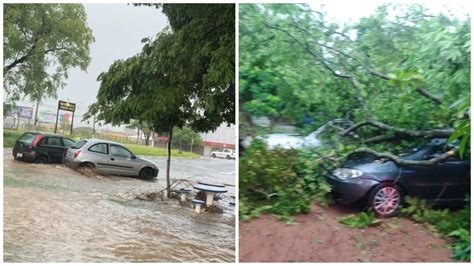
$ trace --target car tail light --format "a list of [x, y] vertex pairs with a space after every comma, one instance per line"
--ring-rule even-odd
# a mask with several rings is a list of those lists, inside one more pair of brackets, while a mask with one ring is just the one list
[[74, 152], [74, 158], [77, 158], [81, 151], [82, 150], [77, 150], [79, 151]]
[[32, 147], [36, 147], [37, 145], [41, 140], [43, 136], [40, 134], [39, 135], [38, 134], [32, 143]]

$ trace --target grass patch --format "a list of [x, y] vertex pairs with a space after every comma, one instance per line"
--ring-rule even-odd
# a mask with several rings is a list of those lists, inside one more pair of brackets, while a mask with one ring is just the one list
[[[121, 143], [125, 146], [130, 149], [133, 153], [138, 155], [153, 156], [167, 156], [167, 149], [141, 145], [137, 144], [129, 144]], [[20, 131], [8, 130], [4, 129], [3, 136], [3, 148], [13, 148], [16, 140], [24, 131]], [[196, 158], [198, 157], [198, 155], [190, 152], [184, 152], [172, 149], [172, 157]]]
[[16, 140], [23, 132], [19, 132], [11, 130], [8, 130], [4, 129], [3, 136], [3, 147], [6, 148], [13, 148], [14, 145]]
[[[155, 156], [167, 156], [167, 149], [163, 148], [159, 148], [147, 146], [136, 144], [122, 144], [128, 148], [134, 153], [138, 155]], [[184, 152], [172, 149], [171, 153], [173, 157], [198, 158], [197, 157], [199, 156], [195, 154], [190, 152]]]

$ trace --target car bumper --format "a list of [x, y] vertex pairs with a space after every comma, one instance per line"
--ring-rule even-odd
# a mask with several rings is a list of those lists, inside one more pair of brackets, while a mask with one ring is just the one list
[[327, 178], [328, 183], [332, 186], [332, 193], [336, 200], [346, 205], [350, 205], [358, 201], [367, 195], [371, 188], [381, 183], [375, 180], [363, 178], [357, 178], [346, 180], [341, 180], [334, 176], [330, 175]]
[[64, 157], [63, 160], [63, 164], [71, 168], [76, 169], [78, 168], [81, 162], [76, 160], [72, 158], [66, 157]]
[[[34, 162], [37, 157], [37, 153], [35, 151], [31, 151], [27, 152], [13, 150], [12, 153], [14, 159], [26, 162]], [[23, 154], [22, 157], [18, 157], [19, 152], [20, 153]]]

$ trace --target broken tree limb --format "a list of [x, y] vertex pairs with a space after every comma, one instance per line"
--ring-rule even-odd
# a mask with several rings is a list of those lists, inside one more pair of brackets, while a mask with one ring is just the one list
[[385, 158], [390, 160], [394, 162], [399, 165], [423, 166], [431, 165], [435, 165], [440, 163], [452, 157], [456, 156], [457, 152], [458, 152], [458, 148], [454, 148], [434, 158], [427, 160], [419, 160], [421, 161], [413, 160], [406, 160], [387, 152], [378, 152], [369, 148], [364, 147], [362, 148], [358, 148], [353, 152], [363, 152], [372, 154], [380, 158]]
[[442, 98], [431, 93], [427, 90], [424, 88], [419, 87], [415, 89], [422, 95], [434, 102], [438, 104], [441, 104], [442, 102]]
[[378, 121], [372, 120], [367, 120], [358, 123], [347, 129], [341, 135], [346, 135], [351, 132], [361, 127], [365, 126], [369, 126], [384, 130], [393, 132], [399, 135], [414, 137], [433, 138], [446, 138], [450, 136], [455, 131], [451, 128], [445, 129], [421, 130], [414, 130], [403, 128], [395, 127]]

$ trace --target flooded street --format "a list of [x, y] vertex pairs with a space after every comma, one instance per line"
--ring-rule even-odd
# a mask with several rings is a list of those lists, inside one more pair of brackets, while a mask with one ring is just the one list
[[[135, 198], [145, 193], [161, 191], [165, 188], [165, 169], [166, 159], [147, 157], [158, 164], [160, 171], [157, 182], [149, 182], [127, 177], [105, 176], [86, 177], [61, 165], [42, 165], [30, 164], [14, 161], [10, 149], [4, 149], [4, 261], [9, 262], [234, 262], [235, 254], [235, 221], [234, 208], [230, 206], [231, 196], [235, 195], [234, 160], [228, 160], [204, 158], [200, 159], [184, 159], [172, 158], [171, 179], [186, 179], [190, 182], [207, 181], [225, 184], [228, 191], [217, 204], [224, 209], [224, 214], [208, 213], [196, 214], [190, 206], [181, 206], [177, 200], [171, 199], [167, 200], [143, 201]], [[176, 188], [186, 187], [184, 183]]]

